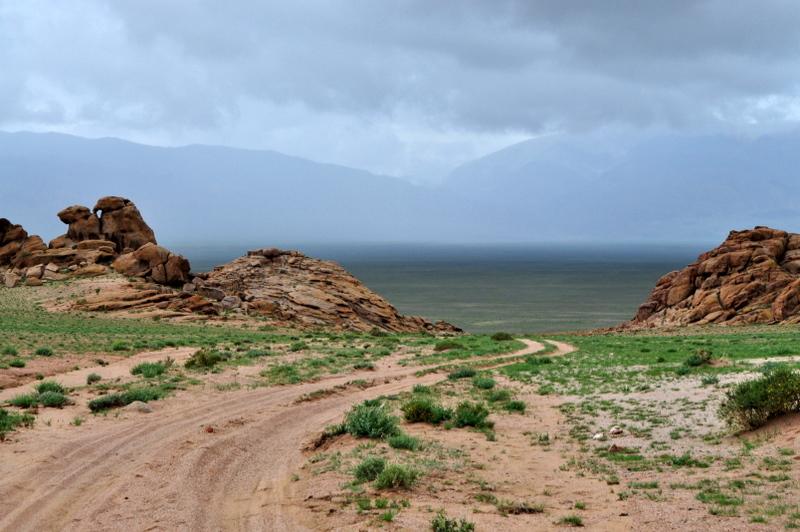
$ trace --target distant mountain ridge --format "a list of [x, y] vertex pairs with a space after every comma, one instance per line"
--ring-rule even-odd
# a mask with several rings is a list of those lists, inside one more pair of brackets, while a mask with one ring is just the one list
[[529, 140], [460, 166], [439, 187], [421, 187], [395, 177], [283, 155], [277, 152], [194, 145], [172, 148], [148, 146], [111, 138], [89, 139], [54, 133], [0, 133], [0, 215], [47, 237], [58, 234], [61, 223], [51, 214], [67, 204], [82, 204], [98, 196], [114, 194], [137, 198], [137, 203], [166, 242], [204, 242], [288, 245], [297, 242], [421, 242], [710, 241], [725, 235], [729, 229], [766, 225], [800, 229], [800, 175], [800, 134], [789, 133], [752, 140], [721, 136], [692, 137], [675, 135], [655, 137], [621, 151], [555, 136]]

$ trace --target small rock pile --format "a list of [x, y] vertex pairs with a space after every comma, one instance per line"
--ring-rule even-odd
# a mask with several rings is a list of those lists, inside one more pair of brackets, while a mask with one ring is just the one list
[[690, 324], [731, 324], [800, 323], [800, 235], [766, 227], [757, 227], [751, 230], [732, 231], [722, 245], [700, 256], [697, 261], [682, 270], [672, 272], [661, 278], [645, 303], [640, 306], [633, 320], [622, 326], [627, 327], [645, 327], [678, 326]]

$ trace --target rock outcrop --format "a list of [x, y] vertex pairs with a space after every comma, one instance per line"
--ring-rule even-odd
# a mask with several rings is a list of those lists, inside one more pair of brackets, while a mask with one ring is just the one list
[[0, 219], [0, 268], [6, 267], [3, 277], [6, 286], [14, 286], [24, 281], [28, 285], [51, 280], [61, 280], [74, 276], [106, 274], [113, 261], [120, 266], [117, 270], [126, 275], [141, 277], [159, 284], [179, 286], [189, 279], [190, 266], [187, 260], [157, 245], [153, 230], [147, 225], [138, 209], [129, 199], [113, 196], [100, 198], [92, 211], [84, 206], [76, 205], [68, 207], [58, 213], [59, 220], [68, 225], [67, 233], [54, 239], [46, 246], [39, 236], [29, 236], [23, 228], [4, 219]]
[[185, 290], [216, 301], [226, 310], [240, 310], [252, 315], [264, 316], [282, 325], [303, 328], [334, 328], [367, 331], [375, 328], [389, 331], [404, 332], [420, 331], [457, 332], [457, 328], [444, 322], [432, 323], [422, 318], [400, 315], [394, 307], [367, 287], [336, 263], [310, 258], [298, 252], [273, 249], [249, 251], [248, 254], [198, 277]]
[[696, 262], [679, 271], [672, 272], [661, 278], [645, 303], [641, 305], [632, 321], [627, 323], [625, 327], [670, 326], [693, 324], [800, 323], [800, 235], [764, 227], [757, 227], [751, 230], [732, 231], [722, 245], [700, 256]]

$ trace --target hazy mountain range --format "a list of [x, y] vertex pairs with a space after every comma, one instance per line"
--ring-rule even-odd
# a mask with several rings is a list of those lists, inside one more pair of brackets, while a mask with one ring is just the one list
[[730, 229], [765, 224], [791, 230], [800, 229], [800, 134], [788, 133], [751, 140], [733, 137], [668, 135], [650, 138], [623, 150], [612, 151], [558, 137], [529, 140], [460, 166], [440, 185], [425, 188], [404, 180], [337, 165], [323, 164], [274, 152], [203, 146], [171, 148], [152, 147], [115, 139], [88, 139], [61, 134], [0, 133], [0, 214], [49, 239], [65, 230], [54, 214], [68, 204], [91, 204], [102, 195], [123, 195], [134, 200], [163, 242], [208, 243], [238, 242], [265, 245], [290, 245], [294, 242], [551, 242], [565, 240], [599, 242], [646, 241], [719, 241]]

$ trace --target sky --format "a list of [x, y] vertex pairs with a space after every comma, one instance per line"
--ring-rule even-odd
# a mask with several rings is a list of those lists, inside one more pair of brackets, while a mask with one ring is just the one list
[[218, 1], [214, 0], [0, 0], [0, 130], [58, 131], [91, 137], [114, 136], [149, 144], [170, 146], [197, 143], [266, 149], [425, 182], [436, 180], [458, 165], [522, 140], [543, 135], [583, 138], [629, 138], [664, 131], [691, 134], [720, 133], [753, 136], [795, 128], [800, 120], [800, 2], [789, 0], [607, 1], [467, 0], [456, 2], [421, 0]]

